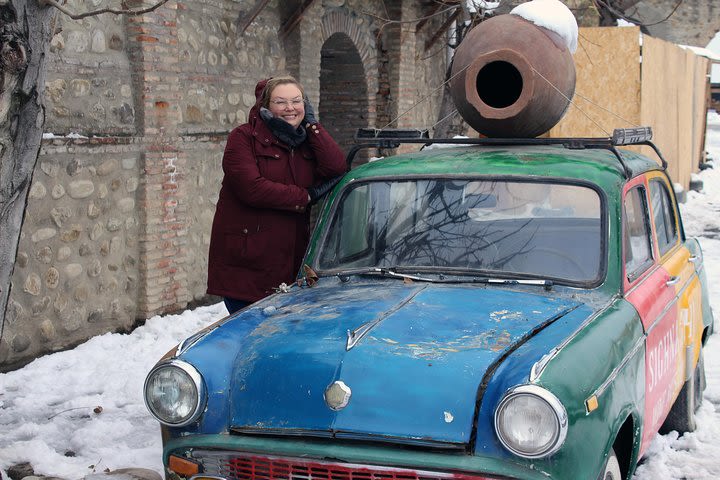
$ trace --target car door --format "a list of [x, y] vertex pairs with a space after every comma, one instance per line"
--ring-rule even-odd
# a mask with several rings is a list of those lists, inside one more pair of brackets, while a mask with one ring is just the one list
[[695, 264], [696, 259], [686, 246], [676, 200], [667, 176], [661, 172], [648, 173], [648, 189], [653, 227], [661, 265], [670, 275], [670, 282], [674, 284], [675, 294], [677, 301], [676, 307], [678, 312], [677, 331], [679, 348], [673, 390], [676, 390], [673, 400], [684, 383], [691, 377], [699, 355], [703, 328], [702, 307], [702, 290], [699, 277], [696, 273]]
[[642, 175], [627, 183], [623, 199], [623, 254], [625, 270], [625, 297], [636, 309], [640, 316], [646, 337], [645, 372], [645, 398], [642, 439], [640, 452], [643, 453], [662, 424], [682, 384], [678, 385], [677, 365], [682, 341], [678, 334], [679, 315], [677, 305], [676, 287], [679, 281], [676, 275], [672, 275], [664, 266], [667, 262], [675, 274], [673, 249], [667, 251], [663, 257], [658, 248], [650, 206], [648, 178]]

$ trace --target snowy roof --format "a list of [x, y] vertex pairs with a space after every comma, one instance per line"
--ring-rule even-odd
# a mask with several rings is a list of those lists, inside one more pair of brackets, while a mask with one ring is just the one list
[[699, 47], [694, 46], [680, 45], [682, 48], [691, 50], [697, 55], [705, 57], [709, 59], [714, 63], [720, 63], [720, 54], [717, 53], [707, 48]]

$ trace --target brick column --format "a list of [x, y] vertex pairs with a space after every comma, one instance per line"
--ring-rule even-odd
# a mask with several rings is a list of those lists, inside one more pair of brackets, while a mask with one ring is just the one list
[[186, 168], [186, 156], [181, 150], [178, 128], [181, 121], [179, 102], [181, 96], [178, 65], [177, 24], [177, 10], [183, 6], [171, 1], [151, 13], [127, 19], [127, 35], [133, 78], [138, 135], [143, 138], [144, 150], [142, 155], [143, 167], [139, 196], [141, 211], [145, 213], [141, 220], [139, 244], [140, 256], [140, 280], [138, 296], [138, 316], [146, 318], [156, 314], [178, 310], [185, 307], [191, 299], [187, 286], [187, 273], [185, 269], [188, 219], [184, 183]]
[[[415, 48], [416, 36], [414, 23], [398, 23], [389, 25], [384, 29], [386, 37], [384, 57], [381, 62], [380, 70], [379, 109], [378, 113], [379, 127], [383, 127], [390, 121], [389, 128], [416, 128], [420, 125], [425, 125], [426, 121], [417, 121], [417, 109], [410, 109], [419, 99], [415, 63]], [[408, 0], [402, 0], [388, 5], [388, 13], [390, 18], [403, 21], [418, 17], [420, 9], [416, 8], [416, 3]], [[418, 149], [415, 145], [405, 144], [397, 149], [398, 154]]]
[[[395, 81], [390, 83], [395, 87], [392, 94], [397, 100], [397, 115], [402, 115], [397, 121], [397, 128], [415, 128], [419, 125], [416, 119], [417, 112], [412, 110], [405, 114], [419, 99], [418, 94], [415, 60], [416, 56], [415, 41], [416, 43], [415, 24], [401, 24], [399, 31], [399, 44], [393, 49], [397, 56], [397, 77]], [[419, 11], [416, 7], [417, 2], [403, 0], [400, 20], [404, 21], [415, 18], [419, 15]]]

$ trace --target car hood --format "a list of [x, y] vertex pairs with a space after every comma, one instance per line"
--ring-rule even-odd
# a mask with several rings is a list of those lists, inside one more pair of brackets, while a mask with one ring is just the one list
[[[235, 360], [231, 367], [228, 412], [231, 429], [235, 433], [389, 439], [402, 442], [452, 445], [467, 443], [470, 438], [480, 385], [506, 355], [544, 326], [560, 318], [579, 305], [577, 301], [512, 290], [498, 290], [475, 285], [405, 284], [396, 281], [352, 285], [339, 283], [277, 295], [251, 308], [218, 329], [233, 328], [233, 324], [255, 325], [251, 332], [240, 339]], [[347, 406], [338, 410], [330, 409], [324, 398], [325, 388], [340, 380], [352, 391]]]

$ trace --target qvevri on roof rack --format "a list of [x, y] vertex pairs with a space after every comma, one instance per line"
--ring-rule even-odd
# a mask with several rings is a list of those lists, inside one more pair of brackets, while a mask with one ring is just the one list
[[606, 149], [612, 152], [621, 164], [625, 173], [626, 177], [630, 178], [631, 172], [617, 146], [643, 145], [651, 146], [661, 161], [663, 170], [667, 169], [667, 163], [659, 150], [652, 141], [652, 132], [651, 127], [630, 128], [614, 129], [612, 137], [602, 137], [522, 138], [430, 138], [428, 130], [408, 129], [382, 129], [362, 128], [358, 129], [355, 135], [356, 144], [349, 152], [347, 158], [348, 168], [352, 165], [352, 161], [359, 150], [366, 148], [396, 148], [403, 144], [421, 144], [425, 145], [438, 144], [492, 146], [542, 145], [559, 145], [569, 149]]
[[456, 110], [467, 124], [484, 138], [431, 138], [427, 130], [407, 129], [359, 129], [355, 137], [356, 144], [348, 154], [348, 168], [358, 150], [369, 147], [395, 148], [402, 144], [452, 144], [498, 146], [529, 145], [560, 145], [570, 149], [610, 149], [621, 165], [628, 179], [632, 173], [617, 146], [638, 145], [651, 146], [660, 159], [664, 170], [668, 164], [652, 141], [651, 127], [616, 129], [611, 136], [599, 138], [548, 138], [540, 137], [558, 123], [569, 108], [575, 89], [576, 72], [572, 56], [564, 42], [553, 32], [513, 15], [500, 15], [482, 22], [470, 31], [456, 51], [453, 60], [449, 88]]
[[558, 145], [570, 149], [606, 149], [611, 151], [621, 164], [627, 178], [633, 175], [617, 146], [648, 145], [654, 150], [661, 161], [663, 169], [667, 169], [667, 163], [658, 149], [651, 141], [652, 133], [650, 127], [616, 129], [611, 136], [598, 138], [551, 138], [539, 137], [558, 123], [566, 112], [574, 95], [576, 75], [572, 55], [564, 43], [553, 41], [555, 33], [513, 15], [501, 15], [484, 21], [470, 31], [458, 48], [454, 56], [449, 86], [454, 105], [465, 122], [484, 138], [430, 138], [428, 130], [410, 129], [384, 129], [360, 128], [355, 135], [356, 144], [348, 153], [347, 160], [349, 168], [357, 152], [364, 148], [396, 148], [403, 144], [442, 144], [498, 146], [533, 145]]

